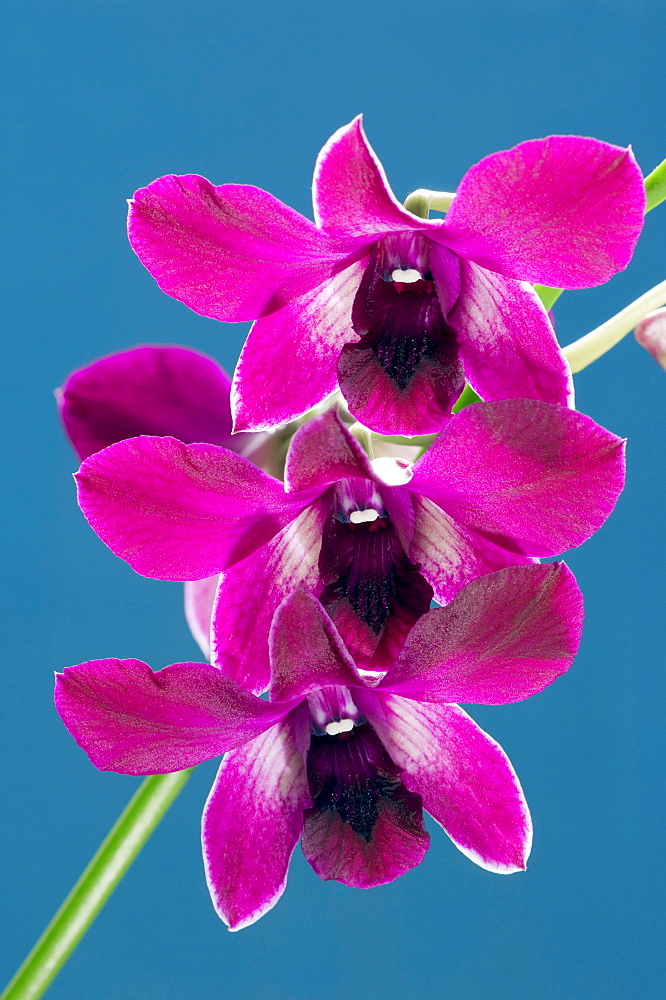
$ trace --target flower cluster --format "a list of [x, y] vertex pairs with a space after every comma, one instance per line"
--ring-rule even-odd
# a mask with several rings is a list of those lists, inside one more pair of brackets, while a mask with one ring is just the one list
[[[77, 479], [80, 508], [99, 538], [144, 577], [185, 581], [186, 619], [209, 662], [173, 664], [157, 672], [138, 660], [103, 659], [72, 666], [56, 679], [56, 704], [65, 725], [98, 768], [133, 775], [168, 774], [225, 753], [204, 813], [202, 850], [214, 907], [232, 930], [251, 924], [279, 899], [297, 841], [317, 875], [364, 889], [392, 880], [421, 862], [429, 845], [422, 810], [429, 812], [466, 856], [492, 872], [524, 870], [531, 845], [531, 819], [517, 778], [502, 749], [459, 707], [459, 703], [498, 705], [531, 697], [568, 669], [578, 648], [583, 617], [581, 592], [565, 564], [540, 562], [586, 540], [611, 513], [624, 482], [624, 442], [574, 409], [571, 373], [532, 282], [575, 288], [602, 283], [629, 263], [646, 207], [642, 178], [630, 152], [589, 138], [550, 136], [488, 157], [465, 174], [444, 219], [420, 218], [398, 203], [357, 119], [337, 132], [321, 151], [314, 174], [314, 224], [258, 188], [212, 184], [198, 176], [164, 177], [136, 193], [130, 206], [129, 241], [160, 287], [198, 312], [222, 321], [254, 320], [232, 382], [211, 358], [181, 347], [140, 347], [98, 361], [72, 374], [58, 393], [62, 421], [82, 463]], [[466, 384], [481, 400], [459, 409]]]

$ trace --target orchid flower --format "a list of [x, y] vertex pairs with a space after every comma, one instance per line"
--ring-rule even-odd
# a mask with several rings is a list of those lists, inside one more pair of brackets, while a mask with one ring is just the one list
[[[105, 356], [71, 373], [55, 394], [63, 427], [76, 453], [82, 460], [115, 442], [141, 435], [170, 435], [186, 443], [205, 442], [221, 446], [243, 455], [266, 470], [273, 468], [266, 434], [233, 433], [230, 406], [231, 379], [213, 358], [194, 350], [178, 346], [145, 345]], [[185, 614], [192, 634], [206, 655], [210, 654], [210, 621], [218, 579], [217, 575], [210, 578], [185, 583]]]
[[508, 873], [524, 869], [531, 845], [531, 820], [518, 780], [504, 752], [455, 702], [499, 704], [521, 700], [539, 691], [568, 669], [579, 644], [583, 601], [574, 579], [563, 563], [508, 568], [469, 584], [447, 608], [427, 612], [413, 628], [396, 663], [374, 688], [363, 679], [336, 629], [316, 598], [299, 588], [278, 607], [271, 632], [271, 685], [269, 702], [253, 696], [223, 671], [209, 664], [177, 663], [155, 674], [141, 661], [105, 659], [73, 666], [57, 677], [55, 701], [65, 725], [98, 768], [137, 776], [184, 769], [228, 750], [205, 807], [202, 838], [207, 878], [215, 909], [233, 931], [252, 923], [276, 903], [285, 888], [290, 857], [300, 836], [304, 854], [319, 877], [365, 888], [389, 882], [421, 862], [430, 843], [421, 818], [424, 807], [468, 857], [491, 872]]
[[170, 435], [186, 443], [203, 442], [219, 445], [244, 455], [250, 455], [265, 436], [253, 434], [233, 434], [230, 407], [230, 378], [213, 358], [194, 350], [178, 346], [145, 345], [100, 358], [70, 374], [56, 393], [59, 412], [66, 433], [79, 458], [83, 459], [118, 441], [141, 435]]
[[661, 308], [651, 312], [640, 321], [635, 329], [635, 337], [638, 343], [647, 350], [662, 368], [666, 370], [666, 308]]
[[531, 140], [485, 158], [464, 175], [445, 220], [420, 219], [398, 203], [357, 118], [334, 134], [321, 151], [315, 169], [313, 195], [316, 225], [259, 188], [230, 184], [217, 187], [198, 175], [164, 176], [134, 194], [128, 222], [131, 245], [162, 289], [202, 315], [225, 321], [255, 320], [236, 369], [231, 401], [236, 431], [270, 428], [303, 413], [340, 387], [350, 411], [361, 423], [381, 433], [413, 435], [441, 430], [466, 381], [486, 400], [522, 397], [572, 405], [571, 374], [544, 309], [528, 281], [570, 289], [598, 285], [627, 265], [642, 227], [645, 205], [644, 180], [630, 150], [575, 135]]
[[320, 598], [360, 667], [384, 672], [396, 658], [410, 628], [430, 607], [431, 599], [446, 605], [465, 583], [493, 570], [557, 554], [586, 540], [609, 516], [624, 482], [623, 442], [581, 413], [535, 400], [509, 400], [471, 405], [450, 420], [431, 448], [415, 464], [386, 458], [371, 462], [333, 410], [304, 424], [294, 436], [287, 457], [284, 486], [230, 451], [203, 444], [185, 445], [173, 439], [143, 437], [117, 443], [85, 460], [77, 476], [80, 506], [95, 531], [110, 548], [142, 575], [161, 579], [194, 580], [222, 573], [213, 614], [213, 659], [253, 692], [264, 691], [269, 681], [267, 641], [273, 614], [283, 599], [301, 585]]

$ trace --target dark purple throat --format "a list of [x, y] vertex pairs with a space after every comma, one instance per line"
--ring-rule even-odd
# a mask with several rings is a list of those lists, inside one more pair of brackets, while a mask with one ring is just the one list
[[400, 780], [401, 770], [394, 764], [374, 730], [366, 721], [350, 731], [333, 736], [313, 735], [307, 761], [307, 777], [315, 811], [331, 810], [369, 844], [378, 818], [380, 805], [383, 800], [392, 802], [407, 814], [421, 811], [421, 798], [406, 789]]

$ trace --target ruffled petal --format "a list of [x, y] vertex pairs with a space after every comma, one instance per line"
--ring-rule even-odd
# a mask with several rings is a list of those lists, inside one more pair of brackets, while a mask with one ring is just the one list
[[546, 312], [531, 286], [490, 272], [464, 259], [461, 263], [461, 293], [457, 304], [447, 317], [447, 321], [457, 333], [459, 354], [468, 381], [483, 399], [530, 398], [573, 406], [573, 383], [568, 363], [561, 351]]
[[362, 123], [362, 116], [358, 116], [352, 122], [336, 131], [321, 150], [316, 163], [313, 184], [313, 199], [315, 219], [323, 229], [353, 237], [377, 238], [387, 232], [417, 229], [440, 229], [441, 222], [423, 220], [404, 209], [392, 192], [381, 164], [366, 138]]
[[461, 182], [446, 219], [445, 229], [453, 249], [484, 267], [513, 278], [557, 287], [572, 288], [588, 287], [602, 283], [627, 266], [642, 228], [645, 208], [645, 192], [641, 172], [630, 150], [593, 139], [574, 136], [552, 136], [522, 143], [511, 149], [487, 157], [468, 171]]
[[351, 322], [352, 304], [366, 264], [365, 258], [297, 297], [279, 310], [259, 320], [252, 326], [237, 365], [232, 388], [232, 408], [235, 430], [257, 430], [270, 428], [297, 417], [323, 400], [337, 388], [337, 361], [343, 345], [357, 338]]
[[380, 362], [372, 343], [362, 340], [358, 343], [349, 343], [342, 348], [338, 363], [338, 381], [349, 410], [360, 422], [380, 434], [402, 434], [412, 436], [437, 432], [444, 426], [461, 391], [464, 382], [455, 342], [442, 337], [434, 341], [432, 348], [420, 359], [418, 367], [403, 389]]
[[301, 833], [304, 809], [309, 803], [304, 762], [298, 749], [293, 718], [289, 717], [245, 746], [228, 754], [223, 761], [205, 807], [202, 824], [202, 844], [207, 882], [215, 910], [232, 931], [239, 930], [253, 923], [275, 905], [285, 889], [290, 858]]
[[441, 604], [448, 604], [464, 585], [485, 574], [508, 566], [532, 563], [532, 558], [508, 550], [461, 525], [429, 499], [414, 495], [415, 529], [408, 557], [419, 567], [422, 576], [433, 586], [435, 600]]
[[213, 661], [247, 688], [258, 693], [265, 691], [269, 684], [270, 670], [268, 651], [269, 630], [276, 609], [285, 597], [292, 593], [301, 585], [312, 592], [321, 588], [318, 564], [324, 522], [329, 510], [316, 502], [307, 508], [292, 522], [263, 547], [222, 574], [213, 613], [212, 636], [212, 651]]
[[271, 677], [270, 702], [281, 702], [304, 697], [308, 694], [325, 686], [354, 686], [362, 682], [355, 665], [331, 620], [318, 600], [301, 586], [284, 600], [275, 612], [269, 638]]
[[219, 579], [219, 574], [201, 580], [184, 582], [184, 608], [186, 620], [192, 634], [207, 659], [210, 659], [210, 637], [211, 623], [214, 601]]
[[325, 488], [330, 484], [349, 477], [364, 478], [381, 483], [365, 453], [354, 437], [347, 431], [335, 410], [331, 409], [320, 416], [308, 421], [300, 427], [292, 439], [287, 455], [284, 479], [286, 492], [291, 493]]
[[81, 460], [115, 442], [140, 435], [172, 436], [186, 443], [205, 442], [223, 446], [240, 453], [254, 443], [254, 435], [231, 435], [230, 378], [213, 359], [196, 351], [180, 347], [142, 346], [102, 358], [72, 373], [56, 394], [61, 417], [68, 436]]
[[560, 406], [529, 399], [516, 399], [470, 405], [456, 415], [414, 467], [408, 489], [430, 498], [460, 524], [509, 549], [535, 556], [553, 556], [581, 543], [602, 525], [614, 507], [624, 484], [624, 442], [585, 415]]
[[263, 190], [252, 186], [228, 184], [217, 187], [198, 175], [168, 175], [137, 191], [129, 205], [128, 232], [131, 245], [163, 291], [185, 303], [197, 313], [219, 320], [232, 321], [249, 320], [271, 313], [347, 266], [353, 243], [319, 230], [314, 224]]
[[508, 568], [486, 575], [464, 587], [447, 607], [430, 611], [414, 625], [397, 662], [381, 682], [380, 687], [420, 701], [444, 703], [460, 702], [467, 703], [500, 704], [522, 700], [541, 690], [569, 668], [578, 649], [583, 621], [583, 600], [574, 576], [563, 563]]
[[329, 809], [311, 809], [305, 811], [302, 844], [304, 854], [318, 876], [325, 880], [336, 880], [356, 888], [369, 888], [392, 881], [420, 863], [426, 854], [430, 839], [424, 828], [420, 797], [402, 788], [394, 798], [379, 800], [378, 815], [373, 827], [371, 839], [367, 840], [341, 819], [336, 811]]
[[146, 664], [137, 660], [107, 659], [87, 662], [67, 669], [56, 677], [55, 705], [68, 730], [98, 768], [133, 775], [170, 773], [195, 765], [245, 743], [275, 724], [294, 704], [276, 706], [257, 698], [210, 664], [190, 663], [173, 664], [156, 673]]
[[420, 703], [394, 695], [382, 696], [364, 691], [362, 698], [363, 710], [375, 728], [391, 757], [403, 769], [402, 778], [404, 785], [422, 797], [424, 807], [444, 829], [459, 849], [482, 868], [504, 874], [524, 869], [531, 849], [532, 829], [529, 811], [516, 775], [503, 750], [459, 706]]
[[227, 450], [204, 444], [186, 445], [176, 439], [140, 437], [120, 442], [86, 459], [76, 477], [80, 506], [94, 530], [115, 554], [126, 560], [139, 574], [160, 579], [193, 580], [211, 576], [256, 550], [295, 517], [304, 504], [285, 495], [282, 485], [243, 458]]

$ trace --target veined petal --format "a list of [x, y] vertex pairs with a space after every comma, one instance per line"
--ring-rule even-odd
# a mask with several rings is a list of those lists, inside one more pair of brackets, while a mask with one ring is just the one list
[[482, 868], [504, 874], [524, 869], [531, 849], [532, 831], [530, 815], [517, 777], [503, 750], [459, 706], [421, 703], [395, 695], [379, 695], [373, 692], [364, 692], [358, 701], [395, 763], [403, 768], [402, 779], [405, 786], [422, 797], [424, 807], [443, 828], [459, 849]]
[[447, 321], [457, 334], [459, 353], [468, 381], [483, 399], [530, 398], [573, 406], [573, 384], [569, 366], [561, 351], [546, 312], [531, 285], [500, 276], [469, 261], [461, 260], [461, 292], [457, 304], [447, 317]]
[[99, 359], [71, 374], [56, 394], [60, 413], [65, 430], [81, 460], [115, 442], [140, 435], [172, 436], [186, 443], [203, 442], [220, 445], [240, 453], [253, 442], [253, 435], [231, 435], [230, 378], [212, 358], [193, 350], [175, 346], [141, 346]]
[[284, 598], [301, 586], [313, 592], [321, 587], [318, 564], [323, 528], [328, 512], [320, 503], [313, 503], [263, 547], [222, 574], [213, 613], [212, 636], [212, 651], [213, 661], [247, 688], [259, 693], [268, 688], [270, 677], [268, 646], [269, 631], [275, 610]]
[[280, 720], [294, 704], [276, 706], [255, 697], [210, 664], [184, 663], [173, 664], [156, 673], [146, 664], [137, 660], [107, 659], [87, 662], [67, 669], [56, 677], [55, 704], [68, 730], [98, 768], [133, 775], [169, 773], [187, 768], [247, 742]]
[[441, 222], [423, 220], [404, 209], [392, 192], [381, 164], [366, 138], [362, 123], [362, 116], [358, 116], [351, 122], [336, 131], [321, 150], [316, 163], [313, 184], [313, 202], [316, 223], [325, 230], [354, 237], [376, 238], [388, 232], [418, 229], [440, 229]]
[[464, 383], [457, 357], [456, 344], [441, 337], [419, 360], [418, 368], [410, 378], [408, 383], [403, 389], [380, 362], [372, 345], [364, 342], [347, 344], [340, 353], [338, 364], [338, 378], [341, 390], [350, 412], [364, 425], [381, 434], [402, 434], [410, 436], [438, 432], [446, 422]]
[[211, 576], [256, 550], [299, 513], [299, 501], [285, 495], [282, 484], [253, 466], [249, 461], [225, 449], [205, 444], [186, 445], [172, 438], [137, 437], [113, 445], [87, 459], [76, 476], [80, 506], [94, 530], [111, 549], [143, 575], [160, 579], [193, 580]]
[[433, 588], [435, 600], [441, 604], [448, 604], [464, 585], [485, 574], [508, 566], [532, 563], [532, 558], [510, 551], [458, 523], [429, 499], [414, 495], [414, 503], [416, 516], [414, 533], [409, 553], [410, 559], [419, 566], [421, 573]]
[[201, 580], [184, 582], [184, 608], [186, 620], [192, 634], [207, 659], [210, 659], [210, 639], [211, 623], [214, 601], [219, 579], [219, 574]]
[[512, 149], [488, 156], [469, 170], [462, 180], [446, 218], [445, 229], [453, 249], [484, 267], [510, 277], [557, 287], [578, 288], [600, 284], [628, 265], [643, 224], [645, 201], [643, 178], [631, 150], [593, 139], [575, 136], [551, 136], [522, 143]]
[[368, 258], [362, 258], [350, 266], [296, 297], [277, 311], [256, 321], [251, 328], [237, 365], [232, 386], [232, 409], [236, 431], [268, 429], [297, 417], [323, 400], [337, 388], [337, 361], [342, 345], [357, 339], [351, 320], [352, 305]]
[[318, 600], [301, 586], [284, 600], [276, 610], [269, 637], [271, 675], [270, 702], [281, 702], [303, 697], [312, 692], [326, 686], [354, 686], [363, 683], [353, 661], [333, 623]]
[[291, 493], [325, 487], [340, 480], [352, 477], [368, 479], [378, 483], [383, 482], [375, 473], [365, 453], [354, 437], [347, 431], [335, 410], [331, 409], [320, 416], [308, 421], [300, 427], [292, 439], [287, 455], [284, 480], [286, 492]]
[[582, 596], [573, 575], [563, 563], [512, 567], [483, 576], [464, 587], [447, 607], [429, 611], [412, 628], [398, 661], [381, 682], [380, 687], [420, 701], [443, 703], [461, 702], [466, 703], [503, 704], [524, 699], [541, 690], [569, 668], [578, 649], [583, 621]]
[[204, 810], [202, 825], [202, 843], [207, 882], [215, 909], [231, 930], [239, 930], [255, 922], [277, 902], [285, 889], [290, 858], [301, 833], [303, 821], [303, 810], [309, 803], [304, 761], [298, 749], [293, 717], [289, 717], [243, 747], [228, 754], [222, 763]]
[[474, 404], [465, 408], [450, 421], [429, 450], [416, 462], [408, 489], [430, 498], [457, 522], [510, 549], [536, 556], [553, 556], [581, 543], [600, 527], [611, 512], [624, 485], [624, 442], [583, 414], [560, 406], [526, 398]]
[[[355, 703], [356, 688], [344, 695], [345, 705], [333, 703], [317, 719], [310, 698], [311, 720], [320, 724], [312, 731], [307, 757], [307, 778], [313, 806], [305, 811], [302, 846], [305, 855], [317, 874], [324, 879], [335, 879], [351, 886], [365, 888], [391, 881], [419, 863], [427, 850], [429, 839], [423, 827], [422, 804], [420, 796], [409, 791], [401, 781], [401, 770], [391, 758], [374, 729], [360, 713]], [[329, 732], [330, 724], [321, 729], [324, 718], [339, 718], [348, 714], [346, 722], [354, 724], [337, 734]]]
[[346, 267], [354, 244], [319, 230], [313, 223], [263, 190], [252, 186], [228, 184], [216, 187], [203, 177], [192, 175], [168, 175], [137, 191], [129, 205], [128, 232], [132, 247], [163, 291], [185, 303], [196, 312], [219, 320], [232, 321], [249, 320], [271, 313]]

